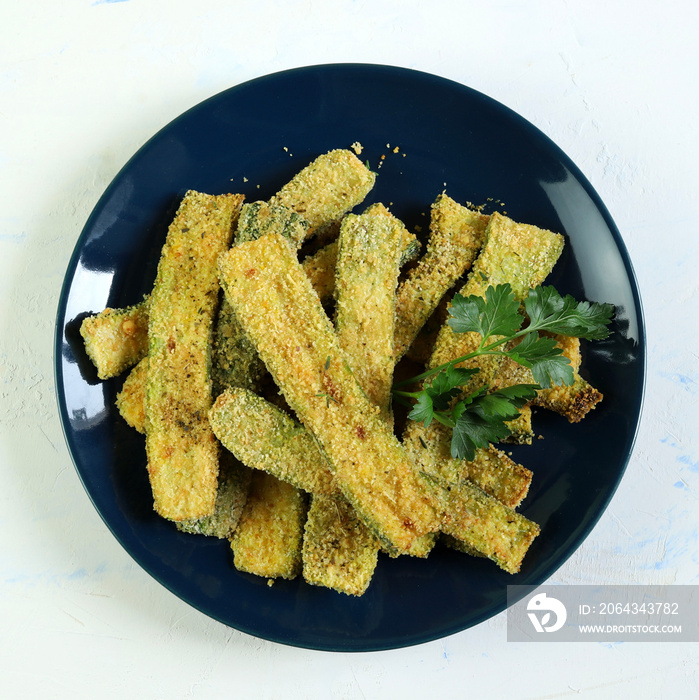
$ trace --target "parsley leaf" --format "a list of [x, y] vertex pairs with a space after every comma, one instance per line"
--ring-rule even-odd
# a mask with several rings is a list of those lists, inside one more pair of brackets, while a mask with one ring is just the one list
[[504, 388], [478, 397], [471, 405], [471, 409], [486, 418], [496, 417], [505, 420], [511, 420], [517, 417], [519, 413], [519, 409], [529, 401], [535, 398], [538, 385], [522, 384]]
[[433, 399], [428, 391], [422, 391], [417, 397], [416, 402], [410, 412], [408, 417], [413, 420], [420, 421], [424, 421], [425, 427], [428, 427], [431, 423], [434, 416], [434, 410]]
[[505, 422], [517, 417], [519, 408], [535, 397], [537, 387], [533, 385], [517, 385], [488, 394], [482, 390], [456, 404], [452, 413], [452, 419], [454, 423], [451, 446], [452, 458], [474, 460], [476, 448], [487, 448], [489, 444], [500, 441], [512, 434]]
[[545, 389], [553, 385], [572, 384], [574, 380], [573, 371], [568, 358], [562, 354], [562, 350], [556, 343], [555, 339], [547, 337], [541, 337], [535, 332], [525, 336], [518, 345], [506, 353], [510, 358], [531, 369], [534, 380]]
[[521, 384], [488, 393], [483, 388], [457, 403], [447, 417], [441, 417], [441, 422], [453, 427], [451, 446], [452, 458], [474, 460], [476, 448], [486, 448], [489, 444], [502, 440], [510, 435], [511, 431], [506, 422], [517, 417], [519, 409], [535, 397], [538, 386]]
[[411, 419], [424, 421], [426, 427], [430, 424], [435, 411], [444, 411], [449, 408], [450, 401], [461, 393], [460, 389], [478, 370], [450, 366], [437, 374], [431, 384], [416, 395], [416, 403], [409, 415]]
[[551, 333], [594, 340], [607, 338], [609, 334], [607, 326], [610, 322], [614, 311], [614, 306], [606, 303], [591, 303], [586, 301], [578, 302], [570, 295], [562, 297], [553, 286], [533, 288], [524, 303], [526, 311], [530, 320], [530, 328], [538, 330], [545, 330]]
[[523, 319], [519, 312], [519, 304], [516, 300], [509, 284], [486, 287], [485, 298], [473, 295], [468, 298], [456, 293], [448, 313], [453, 317], [447, 321], [456, 334], [471, 331], [481, 334], [484, 339], [492, 335], [503, 336], [509, 336], [517, 332], [521, 327]]
[[497, 442], [505, 438], [511, 433], [502, 421], [492, 422], [471, 411], [464, 411], [459, 416], [453, 428], [451, 447], [451, 456], [456, 459], [465, 459], [470, 461], [474, 460], [476, 448], [487, 448], [489, 444]]
[[449, 400], [459, 395], [461, 386], [465, 385], [473, 375], [477, 373], [479, 369], [458, 368], [451, 365], [437, 375], [427, 390], [435, 398], [446, 401], [445, 405], [439, 404], [440, 408], [445, 407]]

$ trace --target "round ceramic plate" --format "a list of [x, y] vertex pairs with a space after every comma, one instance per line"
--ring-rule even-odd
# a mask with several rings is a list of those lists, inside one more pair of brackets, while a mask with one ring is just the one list
[[[277, 642], [322, 650], [363, 651], [395, 648], [433, 640], [476, 625], [505, 609], [507, 584], [537, 585], [545, 581], [577, 548], [602, 514], [620, 481], [632, 449], [642, 404], [645, 360], [643, 319], [637, 287], [622, 239], [598, 195], [570, 159], [541, 132], [506, 107], [469, 88], [435, 76], [395, 67], [350, 64], [318, 66], [281, 72], [234, 87], [194, 107], [161, 130], [133, 156], [104, 193], [81, 234], [67, 271], [57, 314], [55, 365], [59, 409], [69, 450], [90, 498], [115, 537], [141, 566], [176, 595], [209, 616], [246, 633]], [[151, 288], [167, 227], [184, 192], [189, 188], [210, 193], [242, 192], [249, 201], [268, 198], [313, 158], [333, 148], [347, 148], [357, 141], [363, 146], [362, 156], [379, 175], [366, 204], [381, 200], [412, 229], [427, 229], [430, 203], [444, 190], [457, 201], [484, 205], [516, 219], [565, 234], [566, 249], [548, 282], [577, 298], [614, 303], [617, 313], [610, 339], [585, 345], [582, 374], [605, 395], [603, 403], [582, 422], [573, 426], [558, 415], [538, 411], [533, 426], [544, 439], [514, 450], [514, 458], [534, 471], [534, 481], [520, 512], [542, 526], [519, 574], [510, 576], [490, 562], [438, 547], [427, 560], [382, 557], [366, 595], [353, 598], [295, 580], [274, 583], [235, 571], [228, 542], [181, 533], [154, 513], [145, 464], [144, 440], [117, 415], [114, 400], [124, 378], [99, 383], [77, 333], [82, 319], [91, 312], [137, 303]]]

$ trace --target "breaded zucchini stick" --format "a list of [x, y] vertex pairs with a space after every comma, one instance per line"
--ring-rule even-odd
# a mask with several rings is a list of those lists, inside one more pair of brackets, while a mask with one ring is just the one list
[[248, 496], [252, 472], [248, 468], [237, 462], [231, 454], [224, 452], [220, 454], [218, 484], [214, 514], [197, 519], [180, 521], [176, 522], [176, 526], [180, 531], [225, 539], [230, 538], [238, 525]]
[[[403, 248], [401, 241], [410, 236], [402, 223], [381, 204], [370, 206], [362, 215], [347, 215], [340, 229], [335, 293], [336, 301], [336, 329], [339, 343], [346, 353], [354, 374], [369, 400], [380, 409], [384, 421], [392, 426], [391, 389], [394, 364], [393, 347], [395, 318], [396, 290]], [[359, 596], [368, 587], [377, 561], [379, 544], [344, 499], [313, 498], [304, 539], [303, 558], [304, 577], [308, 582]]]
[[104, 380], [117, 376], [140, 361], [148, 353], [148, 309], [149, 299], [145, 298], [141, 303], [121, 309], [108, 308], [98, 314], [85, 318], [81, 324], [80, 332], [84, 340], [86, 352], [97, 369], [99, 379]]
[[330, 495], [338, 492], [326, 460], [312, 435], [292, 417], [253, 392], [240, 388], [229, 388], [218, 397], [209, 413], [212, 428], [219, 441], [244, 464], [251, 468], [264, 471], [311, 494], [318, 495]]
[[438, 480], [425, 479], [430, 484], [436, 501], [441, 503], [443, 513], [441, 532], [453, 537], [465, 546], [459, 549], [472, 550], [478, 554], [489, 558], [508, 573], [517, 573], [520, 569], [522, 561], [530, 545], [540, 531], [539, 526], [500, 502], [469, 482], [463, 481], [457, 485], [440, 484]]
[[388, 549], [407, 551], [416, 538], [437, 528], [436, 514], [422, 491], [407, 454], [359, 386], [319, 300], [290, 247], [280, 235], [272, 234], [263, 239], [236, 246], [220, 258], [221, 282], [238, 318], [291, 407], [320, 443], [340, 488], [365, 523]]
[[398, 288], [396, 307], [395, 351], [396, 361], [404, 355], [445, 294], [466, 271], [470, 269], [482, 247], [489, 217], [460, 205], [445, 194], [440, 194], [431, 207], [430, 234], [425, 253], [411, 270]]
[[[323, 303], [333, 298], [335, 287], [338, 242], [334, 241], [324, 246], [311, 255], [304, 258], [302, 262], [302, 266]], [[401, 242], [401, 253], [400, 262], [401, 266], [414, 259], [418, 254], [420, 245], [416, 237], [405, 229], [403, 229], [403, 238]]]
[[304, 534], [302, 555], [303, 575], [305, 582], [330, 588], [348, 595], [360, 596], [367, 590], [377, 563], [379, 549], [376, 540], [344, 498], [328, 496], [313, 496], [309, 509]]
[[207, 414], [212, 402], [212, 389], [210, 372], [213, 323], [219, 296], [216, 265], [219, 255], [229, 247], [233, 233], [232, 227], [242, 204], [242, 195], [212, 196], [190, 191], [185, 196], [168, 231], [151, 297], [148, 332], [149, 348], [145, 411], [146, 419], [146, 450], [155, 510], [164, 517], [177, 521], [204, 517], [214, 512], [217, 486], [218, 462], [218, 444], [208, 422]]
[[321, 233], [324, 228], [337, 221], [356, 205], [362, 202], [375, 183], [376, 174], [370, 170], [350, 150], [336, 149], [318, 157], [295, 176], [270, 200], [271, 204], [284, 206], [301, 215], [310, 225], [309, 236]]
[[576, 423], [582, 420], [603, 398], [603, 394], [591, 385], [576, 372], [574, 376], [574, 384], [567, 386], [555, 386], [537, 392], [537, 397], [532, 401], [533, 405], [553, 410], [567, 418], [569, 422]]
[[355, 377], [371, 402], [380, 408], [384, 420], [391, 421], [391, 392], [394, 364], [394, 335], [396, 311], [396, 295], [401, 255], [401, 241], [407, 233], [403, 224], [381, 204], [370, 207], [361, 215], [350, 214], [344, 219], [339, 236], [335, 294], [336, 304], [335, 326], [340, 345], [348, 356]]
[[263, 577], [293, 579], [301, 571], [301, 550], [308, 500], [300, 490], [263, 472], [253, 471], [247, 501], [238, 525], [230, 539], [236, 569]]

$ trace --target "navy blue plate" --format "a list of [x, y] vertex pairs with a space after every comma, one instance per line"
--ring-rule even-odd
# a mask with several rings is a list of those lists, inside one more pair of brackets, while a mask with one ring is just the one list
[[[482, 622], [505, 609], [507, 584], [541, 584], [572, 554], [597, 522], [619, 483], [632, 450], [642, 404], [645, 369], [644, 328], [640, 300], [630, 261], [618, 230], [596, 192], [569, 158], [535, 127], [504, 106], [464, 86], [432, 75], [393, 67], [349, 64], [309, 67], [274, 74], [234, 87], [194, 107], [161, 130], [133, 156], [104, 193], [80, 236], [66, 274], [57, 314], [55, 366], [59, 410], [69, 450], [90, 498], [115, 537], [145, 570], [187, 603], [227, 625], [265, 639], [319, 650], [366, 651], [403, 647], [443, 637]], [[538, 412], [533, 426], [545, 439], [513, 450], [515, 458], [535, 472], [534, 483], [521, 511], [543, 527], [518, 574], [512, 577], [488, 562], [438, 548], [427, 560], [382, 557], [368, 592], [358, 600], [295, 580], [268, 587], [265, 580], [235, 571], [227, 542], [182, 533], [153, 513], [142, 437], [125, 426], [113, 404], [122, 379], [99, 382], [83, 350], [77, 328], [90, 312], [136, 303], [150, 290], [167, 227], [182, 195], [189, 188], [211, 193], [242, 192], [251, 200], [268, 198], [291, 176], [320, 153], [356, 142], [363, 144], [363, 156], [380, 175], [367, 203], [382, 200], [410, 227], [427, 227], [429, 205], [444, 188], [457, 201], [488, 205], [515, 219], [565, 233], [567, 247], [550, 280], [560, 291], [593, 301], [611, 302], [618, 308], [611, 338], [585, 346], [583, 374], [606, 395], [602, 404], [579, 425], [571, 425], [557, 415]]]

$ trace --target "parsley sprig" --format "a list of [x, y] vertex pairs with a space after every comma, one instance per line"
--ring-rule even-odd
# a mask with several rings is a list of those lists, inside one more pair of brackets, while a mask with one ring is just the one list
[[[579, 302], [569, 295], [562, 297], [553, 286], [540, 286], [532, 289], [524, 303], [524, 315], [509, 283], [486, 288], [485, 297], [456, 295], [452, 302], [448, 323], [455, 333], [473, 332], [480, 334], [481, 340], [476, 350], [395, 385], [394, 394], [399, 400], [414, 399], [409, 418], [429, 425], [434, 419], [452, 429], [451, 453], [454, 458], [474, 459], [476, 448], [484, 448], [509, 436], [510, 432], [506, 422], [517, 417], [519, 409], [534, 398], [538, 389], [564, 384], [569, 385], [574, 381], [573, 369], [554, 339], [540, 334], [544, 333], [578, 337], [591, 340], [607, 338], [614, 309], [612, 304]], [[477, 356], [507, 356], [530, 370], [536, 384], [520, 384], [489, 392], [486, 386], [463, 396], [463, 388], [479, 370], [456, 366]], [[406, 386], [433, 378], [417, 392], [400, 390]]]

